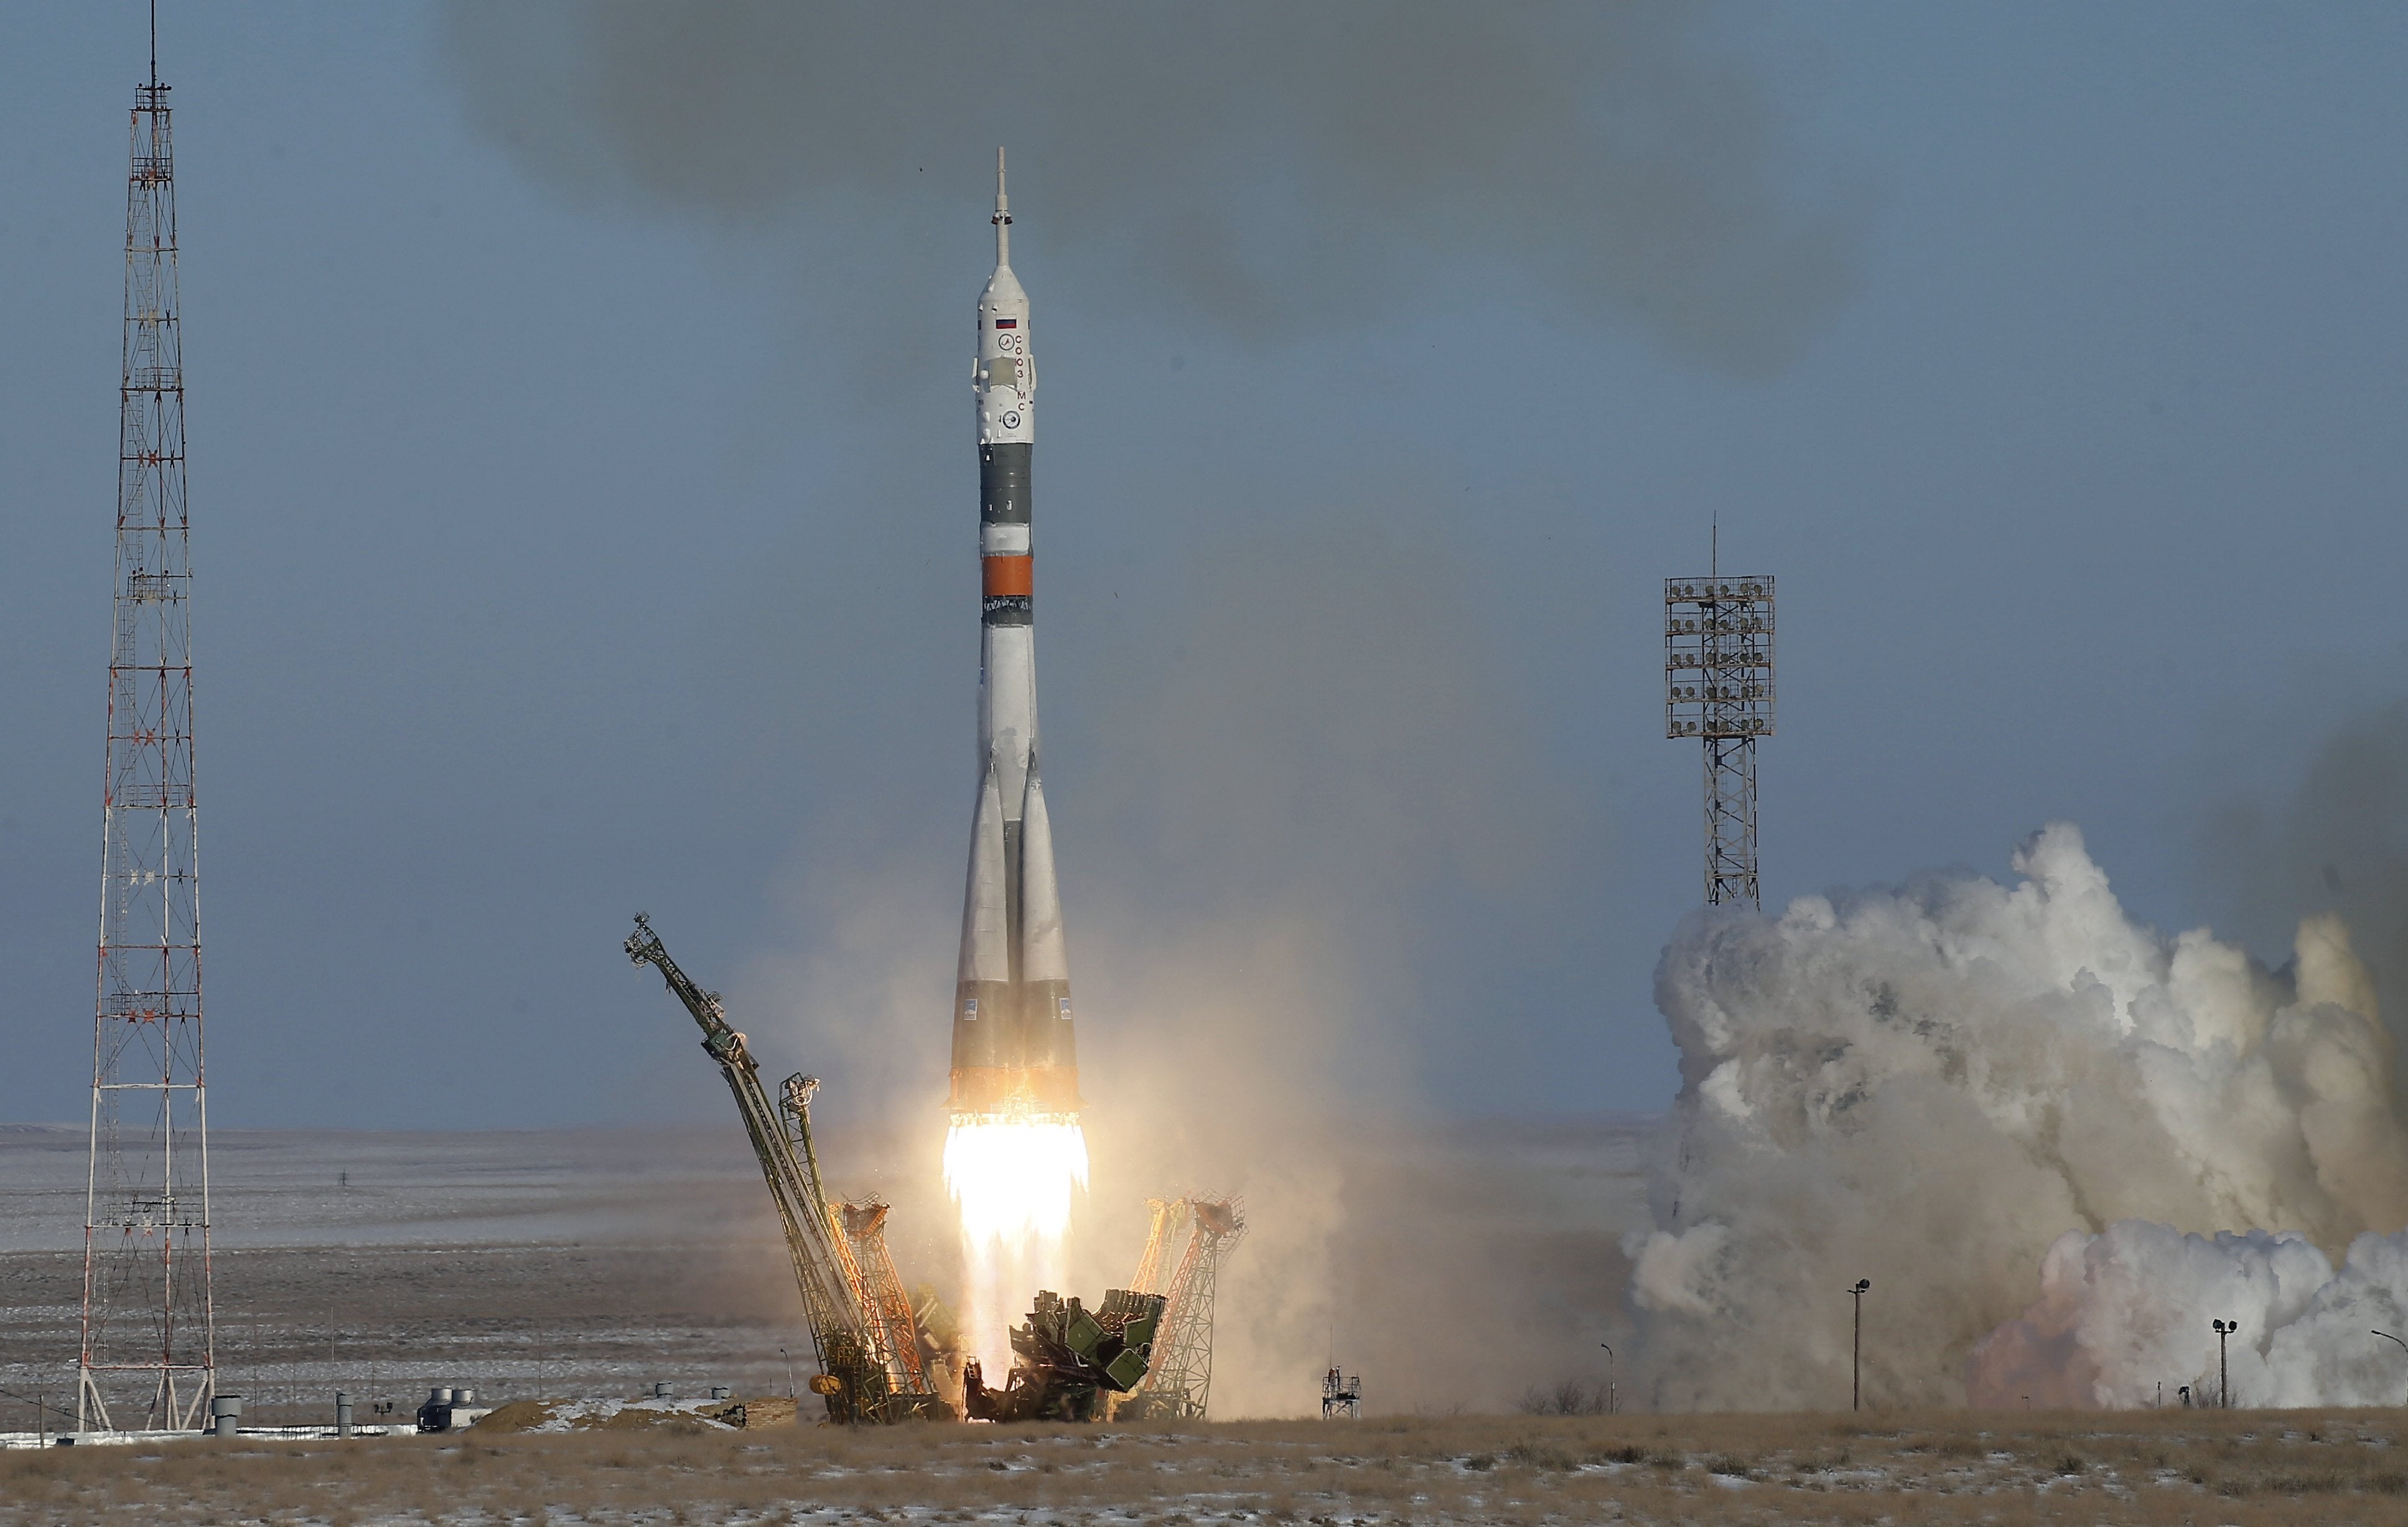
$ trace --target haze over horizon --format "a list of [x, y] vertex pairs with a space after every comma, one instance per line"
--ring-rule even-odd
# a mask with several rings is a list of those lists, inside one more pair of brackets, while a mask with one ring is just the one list
[[[2338, 905], [2378, 975], [2405, 976], [2399, 783], [2408, 766], [2408, 648], [2398, 621], [2408, 112], [2395, 81], [2408, 19], [2390, 7], [1537, 7], [1366, 52], [1238, 6], [1210, 34], [1052, 7], [1015, 42], [897, 6], [825, 32], [784, 7], [697, 6], [684, 51], [654, 46], [646, 7], [170, 5], [159, 38], [179, 134], [212, 1116], [222, 1127], [443, 1127], [723, 1120], [727, 1104], [676, 1010], [617, 945], [640, 908], [776, 1065], [810, 1065], [844, 1110], [938, 1107], [971, 773], [975, 479], [963, 378], [997, 137], [1013, 143], [1014, 248], [1048, 381], [1039, 455], [1047, 770], [1093, 1089], [1226, 1044], [1300, 1047], [1309, 1102], [1474, 1115], [1660, 1109], [1678, 1085], [1654, 968], [1698, 892], [1697, 749], [1661, 737], [1659, 579], [1699, 569], [1717, 520], [1725, 564], [1780, 577], [1781, 731], [1762, 751], [1766, 902], [1959, 864], [1993, 876], [2043, 822], [2074, 821], [2130, 915], [2167, 931], [2205, 924], [2280, 964], [2298, 916]], [[0, 6], [1, 228], [0, 501], [12, 534], [0, 584], [0, 953], [7, 970], [0, 1120], [79, 1118], [89, 1070], [127, 104], [145, 60], [142, 7]], [[1075, 81], [998, 123], [977, 66], [990, 47]]]

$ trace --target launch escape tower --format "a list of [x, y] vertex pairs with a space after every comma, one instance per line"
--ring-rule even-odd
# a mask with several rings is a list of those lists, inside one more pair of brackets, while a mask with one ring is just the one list
[[1726, 577], [1711, 571], [1707, 577], [1669, 579], [1665, 584], [1668, 738], [1702, 740], [1704, 759], [1705, 896], [1710, 906], [1737, 900], [1760, 907], [1757, 857], [1756, 742], [1774, 732], [1774, 580], [1769, 576]]
[[197, 1427], [215, 1384], [210, 1270], [183, 406], [169, 88], [157, 82], [155, 25], [150, 83], [138, 86], [131, 118], [113, 627], [108, 689], [102, 874], [78, 1419], [79, 1429]]

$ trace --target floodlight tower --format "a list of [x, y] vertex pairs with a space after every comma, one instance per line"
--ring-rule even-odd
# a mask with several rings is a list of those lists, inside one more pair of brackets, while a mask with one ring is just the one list
[[115, 569], [104, 803], [104, 836], [78, 1413], [79, 1429], [190, 1429], [207, 1414], [215, 1381], [209, 1247], [183, 406], [169, 87], [158, 83], [154, 24], [150, 82], [137, 87], [131, 121]]
[[1669, 579], [1665, 584], [1668, 737], [1702, 740], [1704, 758], [1705, 893], [1709, 905], [1742, 900], [1751, 907], [1760, 907], [1757, 858], [1756, 742], [1774, 731], [1773, 579], [1769, 576], [1727, 577], [1713, 570], [1707, 577]]

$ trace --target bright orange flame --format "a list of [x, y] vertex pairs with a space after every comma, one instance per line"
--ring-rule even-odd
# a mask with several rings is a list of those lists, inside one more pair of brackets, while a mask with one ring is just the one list
[[980, 1360], [988, 1383], [1000, 1389], [1012, 1360], [1007, 1333], [1039, 1288], [1061, 1286], [1073, 1193], [1088, 1184], [1088, 1156], [1082, 1128], [1075, 1116], [957, 1116], [949, 1130], [942, 1163], [947, 1186], [959, 1209], [966, 1277], [962, 1327], [968, 1352]]

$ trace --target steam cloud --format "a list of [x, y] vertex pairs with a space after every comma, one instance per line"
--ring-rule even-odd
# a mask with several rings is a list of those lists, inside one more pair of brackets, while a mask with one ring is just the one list
[[[1869, 1275], [1868, 1396], [1890, 1404], [1950, 1404], [2031, 1394], [2076, 1404], [2134, 1403], [2144, 1382], [2192, 1380], [2210, 1317], [2243, 1318], [2265, 1365], [2254, 1392], [2295, 1394], [2329, 1315], [2393, 1296], [2401, 1252], [2390, 1241], [2361, 1240], [2336, 1282], [2328, 1258], [2361, 1236], [2408, 1222], [2408, 1141], [2393, 1111], [2390, 1039], [2375, 1019], [2372, 987], [2338, 917], [2315, 916], [2299, 928], [2291, 967], [2274, 973], [2201, 930], [2168, 940], [2128, 920], [2071, 825], [2042, 831], [2014, 856], [2018, 884], [1937, 875], [1894, 890], [1799, 899], [1778, 918], [1702, 913], [1686, 924], [1659, 966], [1658, 999], [1682, 1051], [1683, 1092], [1649, 1189], [1656, 1228], [1632, 1237], [1632, 1294], [1660, 1407], [1806, 1406], [1844, 1401], [1850, 1364], [1846, 1285]], [[2181, 1233], [2245, 1232], [2211, 1243]]]
[[448, 42], [474, 119], [540, 178], [575, 194], [742, 229], [828, 226], [889, 258], [910, 201], [937, 186], [956, 209], [965, 168], [1007, 141], [1041, 217], [1023, 230], [1057, 269], [1085, 261], [1256, 342], [1377, 314], [1446, 279], [1486, 286], [1500, 273], [1536, 282], [1551, 304], [1625, 322], [1675, 352], [1737, 375], [1777, 371], [1848, 290], [1856, 216], [1843, 198], [1802, 199], [1769, 93], [1737, 55], [1714, 45], [1710, 7], [1665, 4], [1468, 6], [1446, 0], [1334, 0], [1306, 7], [1245, 0], [1202, 7], [1133, 6], [1096, 0], [981, 9], [913, 0], [801, 6], [753, 0], [664, 7], [630, 0], [502, 7], [461, 2], [449, 10]]
[[2191, 1385], [2196, 1404], [2214, 1404], [2225, 1380], [2209, 1321], [2222, 1318], [2240, 1326], [2227, 1351], [2232, 1404], [2252, 1406], [2394, 1405], [2408, 1390], [2408, 1359], [2372, 1333], [2386, 1328], [2398, 1334], [2408, 1302], [2408, 1233], [2359, 1236], [2340, 1267], [2302, 1236], [2257, 1231], [2202, 1236], [2143, 1221], [2124, 1221], [2097, 1235], [2071, 1232], [2051, 1247], [2041, 1269], [2042, 1299], [1977, 1347], [1968, 1384], [1975, 1405], [2012, 1405], [2025, 1396], [2042, 1406], [2128, 1406], [2173, 1401], [2181, 1385]]

